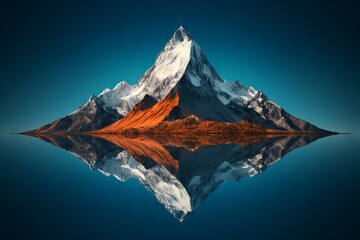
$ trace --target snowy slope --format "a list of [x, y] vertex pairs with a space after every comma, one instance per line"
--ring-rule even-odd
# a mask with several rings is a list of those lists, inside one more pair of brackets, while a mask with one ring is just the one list
[[99, 96], [107, 105], [117, 109], [119, 113], [125, 116], [134, 106], [136, 104], [142, 100], [146, 94], [150, 95], [157, 100], [163, 99], [177, 83], [183, 75], [190, 59], [191, 46], [193, 45], [193, 41], [188, 36], [183, 28], [181, 26], [174, 34], [170, 41], [166, 45], [163, 51], [158, 56], [153, 66], [145, 72], [137, 84], [130, 86], [125, 82], [119, 83], [113, 90], [107, 91], [103, 91]]
[[231, 101], [244, 102], [252, 98], [257, 92], [252, 88], [246, 88], [239, 82], [228, 82], [221, 78], [208, 61], [203, 51], [199, 46], [188, 34], [181, 26], [174, 34], [163, 50], [158, 56], [153, 66], [145, 72], [137, 84], [130, 86], [125, 82], [119, 83], [114, 89], [110, 90], [106, 89], [99, 96], [107, 105], [117, 109], [120, 114], [125, 115], [147, 94], [158, 100], [163, 99], [175, 86], [181, 78], [185, 75], [190, 79], [194, 87], [200, 87], [206, 80], [215, 91], [219, 99], [226, 105]]
[[141, 163], [135, 160], [129, 153], [122, 151], [118, 155], [112, 156], [108, 156], [99, 160], [95, 167], [105, 175], [108, 176], [112, 175], [121, 181], [125, 181], [130, 178], [135, 178], [149, 191], [153, 193], [158, 201], [171, 213], [178, 219], [182, 221], [188, 213], [192, 211], [190, 201], [190, 197], [186, 190], [179, 180], [174, 176], [162, 165], [156, 165], [148, 169], [144, 167]]

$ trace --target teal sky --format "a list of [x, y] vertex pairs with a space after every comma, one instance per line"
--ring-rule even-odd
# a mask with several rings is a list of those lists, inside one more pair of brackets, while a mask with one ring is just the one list
[[167, 1], [12, 1], [2, 3], [0, 10], [2, 36], [0, 40], [0, 74], [1, 86], [0, 103], [1, 117], [0, 132], [17, 132], [36, 128], [68, 114], [87, 101], [91, 94], [98, 94], [106, 87], [112, 88], [122, 79], [134, 84], [155, 59], [175, 30], [182, 24], [204, 50], [210, 61], [222, 77], [230, 81], [239, 80], [245, 85], [263, 90], [266, 95], [292, 114], [325, 129], [343, 132], [360, 132], [360, 94], [360, 40], [359, 7], [352, 1], [195, 1], [184, 1], [175, 2]]

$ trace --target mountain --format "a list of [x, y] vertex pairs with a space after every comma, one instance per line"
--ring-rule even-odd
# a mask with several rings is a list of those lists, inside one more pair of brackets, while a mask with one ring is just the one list
[[50, 143], [71, 153], [85, 162], [92, 170], [98, 170], [106, 176], [113, 176], [122, 182], [134, 177], [148, 190], [153, 193], [158, 201], [181, 222], [190, 213], [198, 207], [215, 191], [226, 181], [233, 180], [238, 181], [248, 176], [252, 177], [265, 171], [267, 167], [272, 165], [291, 151], [306, 145], [324, 136], [320, 135], [282, 136], [277, 135], [270, 138], [245, 139], [242, 137], [238, 138], [234, 135], [219, 139], [218, 135], [202, 135], [189, 138], [185, 138], [174, 135], [161, 135], [160, 139], [156, 138], [151, 139], [147, 136], [142, 136], [135, 138], [128, 138], [122, 135], [106, 134], [93, 136], [87, 135], [58, 135], [42, 134], [33, 136]]
[[234, 82], [229, 82], [223, 79], [209, 62], [204, 52], [200, 47], [182, 27], [180, 27], [157, 57], [153, 66], [147, 70], [135, 85], [131, 86], [125, 82], [121, 82], [112, 90], [106, 89], [98, 96], [94, 97], [96, 104], [91, 103], [92, 98], [75, 112], [50, 124], [33, 131], [38, 133], [59, 132], [85, 132], [89, 131], [110, 132], [120, 132], [124, 129], [151, 128], [164, 121], [169, 122], [194, 116], [202, 121], [211, 121], [225, 123], [236, 123], [247, 120], [267, 129], [308, 132], [327, 132], [307, 122], [291, 115], [272, 101], [266, 97], [264, 93], [251, 87], [247, 88], [238, 81]]
[[75, 111], [70, 114], [51, 123], [43, 126], [35, 130], [29, 132], [37, 133], [62, 132], [84, 132], [93, 130], [101, 128], [106, 126], [124, 117], [115, 109], [110, 107], [104, 103], [102, 99], [96, 96], [91, 96], [89, 100], [82, 106]]

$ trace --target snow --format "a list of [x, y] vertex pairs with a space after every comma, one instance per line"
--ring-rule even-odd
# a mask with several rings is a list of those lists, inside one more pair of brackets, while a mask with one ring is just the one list
[[129, 107], [132, 109], [134, 105], [140, 101], [146, 94], [144, 90], [145, 86], [143, 85], [136, 88], [134, 88], [132, 92], [131, 92], [126, 96], [122, 97], [123, 100], [127, 101]]
[[199, 77], [192, 74], [188, 74], [188, 78], [189, 77], [192, 84], [197, 87], [200, 87], [201, 85]]
[[224, 104], [225, 104], [225, 105], [229, 103], [230, 101], [226, 98], [224, 96], [218, 95], [218, 99]]
[[[226, 106], [231, 100], [238, 100], [242, 103], [244, 103], [248, 101], [254, 97], [256, 93], [256, 92], [244, 87], [244, 86], [240, 85], [235, 82], [229, 82], [225, 80], [221, 81], [216, 81], [215, 84], [214, 88], [218, 95], [219, 100], [223, 102]], [[230, 96], [228, 98], [224, 97], [224, 95]]]
[[100, 94], [100, 95], [104, 95], [106, 93], [110, 91], [110, 89], [108, 88], [104, 89]]
[[[184, 29], [181, 26], [174, 34], [173, 38], [167, 43], [163, 51], [157, 57], [153, 66], [145, 72], [143, 76], [139, 80], [137, 84], [131, 86], [123, 81], [116, 85], [116, 87], [111, 90], [105, 90], [98, 96], [103, 100], [105, 104], [113, 108], [117, 109], [120, 114], [125, 115], [132, 109], [134, 105], [141, 101], [146, 94], [151, 96], [158, 100], [163, 99], [171, 90], [182, 77], [190, 60], [191, 50], [193, 42], [187, 35]], [[195, 79], [194, 84], [200, 84]]]
[[154, 78], [160, 80], [168, 78], [173, 77], [180, 71], [184, 72], [187, 65], [190, 59], [190, 53], [192, 41], [185, 40], [180, 43], [176, 47], [169, 51], [163, 51], [156, 60], [155, 65], [156, 66], [154, 70], [150, 76], [150, 78]]
[[[158, 101], [163, 99], [175, 86], [185, 73], [188, 76], [192, 84], [196, 87], [202, 87], [202, 81], [210, 81], [219, 100], [224, 104], [228, 104], [232, 101], [238, 102], [244, 104], [252, 99], [257, 92], [253, 87], [247, 88], [238, 82], [229, 82], [221, 78], [207, 60], [205, 55], [200, 46], [191, 39], [183, 27], [180, 27], [165, 46], [156, 59], [154, 65], [148, 69], [135, 85], [130, 85], [124, 81], [120, 82], [111, 90], [106, 88], [99, 96], [108, 107], [116, 109], [121, 114], [125, 116], [137, 103], [141, 101], [146, 94], [150, 95]], [[188, 66], [190, 61], [192, 61], [192, 65], [197, 65], [194, 69]]]
[[189, 184], [189, 187], [192, 187], [194, 185], [199, 185], [197, 184], [201, 183], [201, 177], [197, 175], [198, 176], [194, 176], [191, 180]]
[[169, 172], [164, 166], [160, 165], [155, 166], [149, 169], [145, 168], [142, 164], [134, 159], [131, 155], [124, 151], [112, 157], [104, 159], [104, 163], [98, 170], [107, 176], [113, 175], [117, 179], [124, 181], [131, 177], [136, 179], [148, 190], [155, 194], [156, 199], [170, 212], [181, 221], [182, 221], [187, 214], [192, 211], [192, 209], [189, 195], [185, 188], [178, 179]]

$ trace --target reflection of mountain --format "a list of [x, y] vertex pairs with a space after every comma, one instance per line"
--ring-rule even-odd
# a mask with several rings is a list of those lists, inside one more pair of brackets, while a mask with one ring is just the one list
[[112, 175], [124, 182], [130, 177], [135, 178], [147, 189], [155, 194], [158, 201], [162, 204], [179, 220], [183, 220], [185, 216], [198, 206], [225, 181], [230, 180], [239, 181], [242, 177], [255, 175], [262, 172], [269, 166], [293, 150], [306, 145], [324, 136], [320, 135], [265, 136], [256, 138], [241, 136], [237, 136], [231, 139], [215, 135], [193, 137], [169, 136], [154, 135], [150, 138], [146, 136], [139, 136], [135, 138], [127, 138], [121, 135], [104, 134], [95, 136], [85, 135], [33, 135], [58, 147], [65, 149], [84, 161], [93, 169], [97, 169], [107, 176]]

